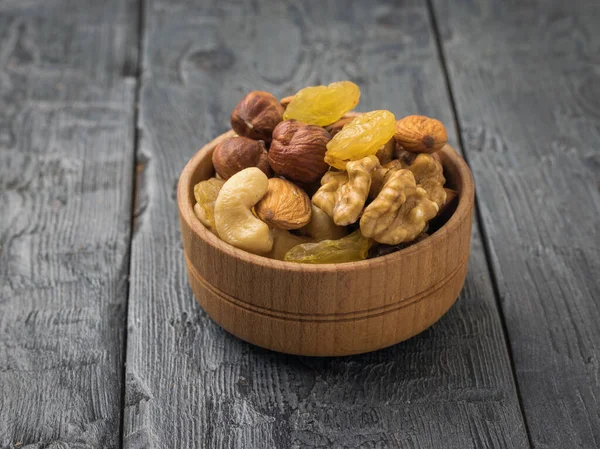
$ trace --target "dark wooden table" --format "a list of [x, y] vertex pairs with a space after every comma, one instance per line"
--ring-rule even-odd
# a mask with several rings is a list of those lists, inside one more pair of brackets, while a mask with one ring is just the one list
[[[0, 0], [0, 448], [95, 448], [453, 448], [600, 448], [600, 5], [597, 0], [460, 1], [444, 0], [421, 1], [63, 0]], [[284, 97], [302, 86], [351, 78], [363, 89], [360, 110], [388, 108], [398, 116], [419, 113], [437, 117], [448, 126], [451, 144], [460, 149], [472, 168], [477, 184], [477, 211], [468, 279], [458, 302], [440, 322], [419, 336], [390, 348], [360, 356], [324, 359], [280, 355], [245, 344], [217, 327], [194, 301], [185, 274], [175, 197], [177, 175], [196, 149], [227, 128], [230, 111], [245, 92], [259, 88]]]

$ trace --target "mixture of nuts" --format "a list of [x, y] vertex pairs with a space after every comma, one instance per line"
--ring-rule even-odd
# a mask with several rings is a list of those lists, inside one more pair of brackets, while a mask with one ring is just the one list
[[231, 126], [237, 135], [219, 143], [214, 150], [212, 160], [216, 176], [194, 186], [195, 214], [207, 229], [231, 245], [249, 252], [280, 260], [312, 264], [351, 262], [389, 254], [424, 239], [449, 217], [456, 191], [444, 187], [446, 181], [439, 158], [433, 154], [448, 142], [443, 123], [429, 117], [413, 115], [397, 120], [391, 111], [377, 110], [353, 117], [345, 116], [359, 103], [360, 91], [357, 85], [347, 80], [324, 86], [308, 87], [280, 101], [268, 92], [254, 91], [245, 96], [231, 114]]

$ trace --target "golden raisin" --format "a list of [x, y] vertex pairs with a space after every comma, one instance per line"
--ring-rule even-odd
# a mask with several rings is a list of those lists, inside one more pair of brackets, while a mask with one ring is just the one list
[[359, 101], [360, 97], [360, 90], [357, 85], [349, 81], [342, 81], [332, 83], [327, 86], [313, 86], [302, 89], [298, 92], [287, 106], [283, 115], [284, 120], [294, 119], [307, 124], [322, 126], [330, 125], [338, 120], [347, 112], [355, 108]]
[[298, 245], [294, 247], [285, 254], [284, 260], [293, 262], [315, 264], [340, 263], [358, 261], [366, 259], [370, 248], [372, 244], [372, 241], [362, 236], [359, 229], [353, 233], [347, 236], [337, 240], [326, 240], [316, 243], [307, 243]]
[[367, 156], [376, 154], [380, 148], [390, 140], [394, 134], [396, 121], [393, 113], [386, 110], [377, 110], [369, 112], [357, 117], [351, 122], [343, 127], [341, 131], [332, 138], [327, 145], [327, 151], [325, 155], [325, 162], [332, 166], [341, 170], [345, 170], [346, 162], [361, 159]]
[[194, 186], [194, 196], [200, 209], [198, 217], [204, 225], [210, 228], [215, 228], [214, 209], [217, 197], [225, 181], [217, 178], [212, 178], [208, 180], [200, 182]]

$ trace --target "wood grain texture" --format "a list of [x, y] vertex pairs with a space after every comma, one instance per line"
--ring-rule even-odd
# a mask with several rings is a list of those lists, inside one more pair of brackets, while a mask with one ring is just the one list
[[260, 2], [149, 1], [146, 5], [144, 66], [141, 101], [139, 159], [146, 161], [141, 176], [141, 212], [133, 242], [128, 332], [125, 426], [125, 447], [279, 448], [321, 447], [342, 448], [526, 448], [527, 442], [510, 371], [509, 362], [479, 236], [474, 228], [470, 269], [465, 288], [457, 304], [434, 327], [407, 342], [368, 355], [323, 359], [281, 355], [246, 344], [223, 331], [197, 306], [187, 282], [176, 202], [176, 182], [183, 167], [196, 150], [228, 128], [229, 113], [244, 93], [254, 89], [268, 90], [281, 98], [306, 85], [350, 78], [362, 88], [361, 109], [388, 108], [397, 114], [422, 113], [453, 123], [426, 8], [421, 2], [348, 2], [344, 1]]
[[[221, 240], [204, 227], [195, 214], [194, 185], [215, 175], [211, 158], [218, 144], [235, 133], [228, 131], [204, 146], [186, 165], [179, 179], [177, 198], [186, 266], [192, 291], [205, 312], [222, 327], [239, 338], [262, 347], [290, 354], [310, 356], [337, 356], [363, 353], [383, 348], [415, 336], [440, 319], [455, 302], [464, 284], [468, 265], [474, 198], [473, 180], [467, 165], [450, 145], [436, 153], [444, 168], [445, 183], [458, 191], [458, 205], [451, 219], [426, 240], [398, 253], [361, 262], [332, 265], [317, 265], [290, 263], [257, 256], [235, 248]], [[248, 282], [251, 278], [261, 282]]]
[[509, 336], [526, 418], [534, 447], [540, 448], [600, 448], [600, 284], [597, 277], [600, 272], [600, 152], [598, 143], [600, 139], [600, 8], [596, 1], [462, 2], [435, 0], [435, 4], [465, 147], [478, 187], [478, 196]]
[[135, 80], [124, 76], [136, 63], [136, 1], [55, 0], [41, 2], [6, 0], [0, 2], [0, 448], [118, 448], [119, 437], [130, 224], [133, 147], [133, 95]]

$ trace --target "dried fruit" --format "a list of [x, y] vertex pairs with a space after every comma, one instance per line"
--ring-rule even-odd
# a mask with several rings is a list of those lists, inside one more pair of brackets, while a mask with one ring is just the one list
[[268, 188], [266, 193], [260, 201], [255, 205], [255, 211], [258, 217], [272, 227], [285, 230], [298, 229], [310, 222], [311, 218], [311, 203], [306, 193], [300, 188], [294, 184], [286, 180], [278, 178], [271, 178], [268, 182]]
[[340, 263], [358, 261], [366, 259], [370, 247], [372, 242], [361, 234], [360, 229], [351, 234], [338, 240], [324, 240], [318, 243], [312, 243], [302, 244], [294, 247], [285, 254], [284, 260], [293, 262], [315, 264]]
[[267, 257], [278, 260], [283, 260], [286, 253], [295, 246], [305, 243], [310, 243], [314, 241], [311, 237], [299, 236], [292, 234], [288, 231], [276, 228], [272, 230], [273, 242], [273, 246], [270, 252], [265, 255]]
[[428, 221], [435, 217], [439, 209], [436, 203], [429, 199], [426, 191], [417, 185], [411, 171], [402, 169], [393, 174], [375, 200], [365, 208], [360, 221], [360, 229], [364, 236], [371, 238], [378, 242], [393, 245], [414, 240], [425, 228]]
[[446, 193], [444, 189], [445, 179], [443, 173], [443, 169], [441, 164], [429, 154], [418, 154], [409, 168], [415, 177], [416, 183], [426, 191], [430, 199], [436, 203], [438, 207], [442, 207], [446, 200]]
[[281, 122], [284, 109], [278, 100], [271, 94], [267, 92], [257, 91], [253, 91], [246, 95], [236, 106], [231, 115], [231, 124], [232, 128], [238, 135], [258, 140], [263, 140], [270, 143], [273, 130], [279, 122]]
[[395, 125], [395, 117], [391, 112], [384, 110], [378, 110], [369, 112], [357, 117], [350, 123], [344, 126], [342, 130], [334, 136], [327, 145], [327, 151], [325, 155], [325, 161], [330, 165], [341, 170], [345, 170], [345, 166], [348, 161], [361, 159], [367, 156], [376, 154], [379, 149], [391, 139], [394, 133]]
[[215, 178], [211, 178], [211, 179], [200, 182], [194, 186], [194, 196], [197, 203], [194, 208], [196, 215], [205, 226], [211, 230], [215, 228], [214, 211], [216, 199], [225, 181]]
[[270, 252], [274, 243], [268, 225], [253, 215], [251, 208], [267, 193], [268, 179], [262, 171], [255, 167], [251, 167], [238, 172], [225, 182], [217, 198], [215, 205], [215, 223], [218, 234], [221, 239], [235, 247], [257, 254], [264, 254]]
[[270, 166], [268, 162], [268, 157], [264, 141], [258, 141], [243, 137], [233, 137], [225, 140], [216, 146], [212, 156], [212, 160], [215, 170], [222, 179], [228, 179], [236, 173], [248, 167], [257, 167], [269, 177], [273, 174]]
[[360, 90], [357, 85], [349, 81], [341, 81], [332, 83], [327, 86], [315, 86], [307, 87], [297, 92], [293, 99], [287, 106], [283, 115], [284, 120], [294, 119], [309, 124], [321, 126], [329, 125], [337, 121], [347, 112], [355, 108], [359, 101], [360, 97]]
[[406, 242], [395, 245], [377, 244], [372, 247], [369, 253], [369, 258], [373, 258], [387, 255], [398, 251], [413, 245], [425, 239], [430, 235], [425, 232], [421, 232], [412, 242]]
[[268, 160], [273, 170], [278, 174], [290, 180], [305, 184], [316, 181], [327, 171], [328, 166], [324, 161], [327, 143], [330, 139], [329, 134], [320, 126], [309, 125], [293, 120], [280, 122], [273, 132], [273, 140], [268, 155]]
[[355, 117], [354, 115], [349, 115], [343, 117], [332, 124], [325, 127], [325, 128], [330, 134], [332, 138], [339, 132], [342, 130], [345, 125], [353, 121]]
[[407, 151], [419, 153], [432, 153], [441, 149], [447, 142], [447, 134], [444, 126], [440, 121], [425, 116], [415, 115], [410, 115], [397, 121], [394, 136], [395, 140]]

